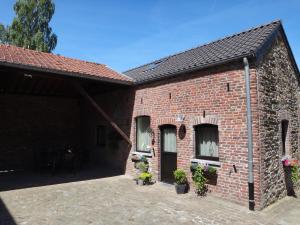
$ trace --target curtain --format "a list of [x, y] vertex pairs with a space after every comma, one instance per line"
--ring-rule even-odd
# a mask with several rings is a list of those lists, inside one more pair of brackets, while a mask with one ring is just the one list
[[163, 131], [163, 148], [165, 152], [176, 152], [176, 129], [172, 128], [164, 128]]
[[151, 135], [149, 131], [150, 125], [150, 118], [148, 117], [138, 117], [137, 120], [137, 128], [136, 126], [137, 132], [137, 150], [140, 151], [148, 151], [147, 147], [149, 148], [151, 145]]
[[197, 139], [198, 137], [197, 148], [197, 152], [199, 156], [218, 157], [218, 128], [217, 126], [209, 125], [202, 125], [204, 126], [199, 126], [196, 132]]

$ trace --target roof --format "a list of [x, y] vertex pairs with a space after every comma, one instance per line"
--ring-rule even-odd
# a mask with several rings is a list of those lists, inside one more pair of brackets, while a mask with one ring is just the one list
[[32, 70], [40, 72], [47, 72], [89, 79], [105, 81], [116, 83], [132, 83], [132, 79], [109, 68], [106, 65], [79, 60], [65, 57], [49, 53], [42, 52], [31, 50], [9, 45], [0, 45], [0, 65], [24, 69]]
[[124, 74], [134, 79], [138, 84], [156, 80], [180, 74], [197, 70], [211, 66], [228, 62], [245, 57], [255, 57], [261, 50], [261, 48], [265, 48], [268, 41], [281, 26], [282, 28], [281, 21], [278, 20], [265, 25], [250, 29], [240, 33], [235, 34], [201, 46], [169, 56], [124, 72]]

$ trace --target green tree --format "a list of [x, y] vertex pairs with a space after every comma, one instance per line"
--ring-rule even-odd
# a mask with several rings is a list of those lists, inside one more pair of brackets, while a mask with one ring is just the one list
[[8, 39], [9, 43], [17, 46], [31, 49], [46, 52], [50, 52], [56, 47], [57, 41], [57, 36], [52, 32], [52, 28], [48, 25], [55, 11], [55, 6], [52, 0], [17, 0], [14, 6], [14, 10], [16, 14], [11, 26], [8, 27]]
[[2, 24], [0, 24], [0, 44], [4, 44], [8, 43], [8, 35], [7, 28]]

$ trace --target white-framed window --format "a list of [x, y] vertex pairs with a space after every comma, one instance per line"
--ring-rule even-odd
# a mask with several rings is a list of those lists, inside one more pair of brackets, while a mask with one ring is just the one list
[[218, 150], [219, 146], [219, 136], [218, 127], [217, 125], [207, 124], [201, 124], [194, 127], [195, 131], [195, 146], [196, 158], [201, 159], [212, 160], [219, 161], [219, 154]]
[[151, 136], [150, 121], [150, 117], [148, 116], [141, 116], [136, 118], [136, 151], [147, 152], [149, 152], [151, 148]]

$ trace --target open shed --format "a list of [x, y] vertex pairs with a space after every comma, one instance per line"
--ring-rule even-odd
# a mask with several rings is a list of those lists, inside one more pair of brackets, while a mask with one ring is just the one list
[[[119, 90], [127, 90], [131, 83], [131, 79], [114, 71], [102, 64], [91, 63], [47, 53], [38, 52], [12, 46], [0, 45], [0, 167], [1, 175], [9, 176], [19, 171], [47, 171], [52, 174], [67, 169], [73, 170], [89, 165], [105, 166], [105, 160], [98, 151], [103, 151], [104, 145], [108, 137], [107, 130], [112, 130], [130, 145], [130, 141], [128, 137], [98, 103], [94, 100], [94, 96], [101, 95]], [[87, 134], [90, 129], [95, 129], [92, 139], [96, 147], [92, 147], [91, 141]], [[92, 110], [98, 119], [92, 121], [88, 113]], [[104, 120], [108, 128], [103, 130], [103, 122], [100, 126], [96, 121]], [[92, 127], [87, 127], [87, 120]]]

